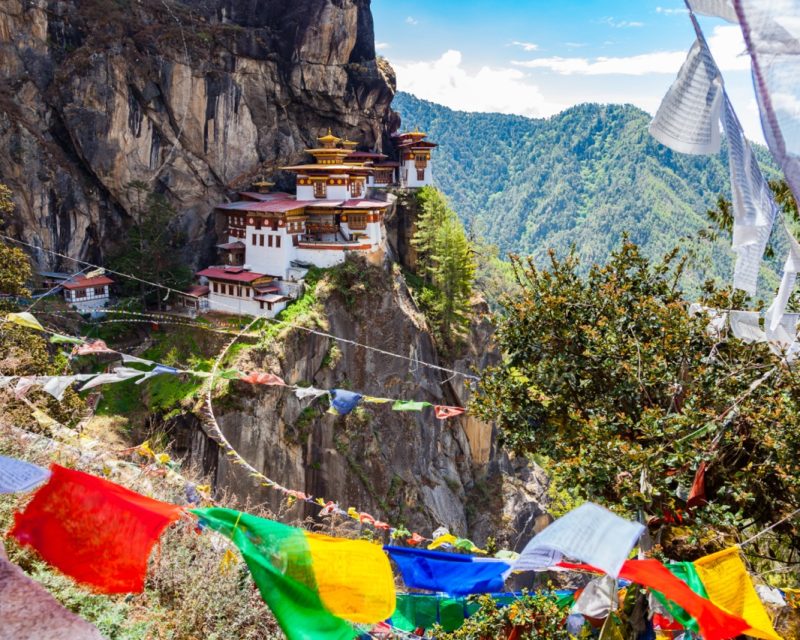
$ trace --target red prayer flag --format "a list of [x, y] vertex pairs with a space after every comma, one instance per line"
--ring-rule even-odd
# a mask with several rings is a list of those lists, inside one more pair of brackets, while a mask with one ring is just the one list
[[466, 408], [451, 406], [434, 405], [435, 418], [442, 420], [457, 416], [463, 414]]
[[690, 508], [707, 504], [705, 493], [705, 474], [707, 465], [705, 461], [702, 461], [697, 469], [687, 502], [687, 507]]
[[286, 386], [286, 383], [278, 376], [272, 373], [260, 372], [251, 372], [251, 373], [240, 378], [242, 381], [254, 384]]
[[90, 586], [102, 594], [142, 592], [149, 555], [153, 546], [165, 528], [180, 517], [181, 507], [151, 499], [100, 478], [52, 464], [50, 480], [35, 495], [24, 511], [15, 514], [15, 523], [9, 535], [15, 537], [20, 544], [34, 547], [45, 561], [77, 581]]
[[92, 355], [104, 353], [116, 353], [115, 351], [111, 350], [103, 340], [97, 339], [90, 342], [75, 346], [72, 352], [73, 355]]
[[[727, 640], [741, 634], [751, 626], [743, 619], [729, 613], [718, 607], [711, 601], [698, 595], [684, 582], [672, 574], [660, 561], [652, 559], [626, 560], [618, 576], [660, 592], [682, 608], [698, 622], [701, 636], [706, 640]], [[584, 570], [599, 573], [604, 572], [589, 565], [562, 562], [557, 565], [569, 569]]]
[[407, 541], [409, 545], [415, 546], [421, 543], [426, 541], [426, 538], [415, 532]]

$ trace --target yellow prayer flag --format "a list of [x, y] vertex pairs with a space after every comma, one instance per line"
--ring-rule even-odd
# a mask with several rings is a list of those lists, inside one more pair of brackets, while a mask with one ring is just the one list
[[367, 396], [363, 396], [362, 401], [366, 403], [372, 403], [381, 404], [388, 403], [393, 401], [392, 399], [377, 397]]
[[169, 455], [165, 453], [160, 453], [155, 456], [156, 461], [161, 464], [165, 464], [170, 463], [171, 459]]
[[366, 541], [344, 539], [306, 532], [306, 540], [313, 560], [311, 564], [321, 600], [327, 609], [335, 615], [355, 623], [375, 623], [390, 617], [395, 611], [395, 592], [394, 579], [388, 558], [380, 546]]
[[46, 429], [52, 428], [52, 427], [57, 425], [56, 421], [48, 415], [39, 409], [35, 409], [32, 413], [33, 417], [40, 426]]
[[230, 570], [237, 562], [237, 555], [229, 547], [225, 552], [221, 561], [220, 564], [219, 570], [221, 574], [227, 574]]
[[450, 533], [437, 537], [427, 548], [430, 550], [436, 549], [445, 544], [453, 545], [457, 542], [458, 538]]
[[776, 632], [768, 615], [754, 587], [739, 553], [739, 547], [736, 546], [704, 557], [694, 562], [694, 566], [712, 602], [722, 609], [745, 620], [751, 626], [744, 634], [767, 640], [783, 640]]
[[11, 313], [7, 314], [6, 319], [9, 322], [23, 326], [40, 331], [44, 331], [44, 327], [39, 322], [30, 312], [21, 312], [19, 313]]
[[137, 453], [144, 457], [148, 457], [155, 458], [155, 454], [150, 446], [149, 439], [143, 443], [137, 448]]

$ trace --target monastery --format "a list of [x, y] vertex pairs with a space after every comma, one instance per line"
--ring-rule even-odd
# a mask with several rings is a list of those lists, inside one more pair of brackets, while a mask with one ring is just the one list
[[388, 161], [384, 154], [356, 151], [357, 143], [336, 137], [330, 131], [319, 139], [319, 146], [307, 150], [315, 161], [282, 168], [296, 174], [296, 195], [268, 191], [271, 183], [255, 182], [256, 191], [241, 192], [239, 201], [217, 205], [216, 209], [225, 219], [225, 242], [218, 245], [220, 264], [203, 269], [196, 274], [201, 281], [182, 296], [181, 305], [190, 312], [215, 311], [273, 317], [303, 293], [304, 277], [311, 266], [326, 268], [343, 262], [349, 252], [361, 254], [374, 263], [382, 262], [386, 238], [384, 215], [391, 204], [384, 199], [371, 199], [368, 193], [392, 187], [417, 188], [432, 184], [431, 151], [438, 145], [426, 140], [426, 134], [418, 131], [396, 135], [393, 139], [399, 155], [398, 161]]

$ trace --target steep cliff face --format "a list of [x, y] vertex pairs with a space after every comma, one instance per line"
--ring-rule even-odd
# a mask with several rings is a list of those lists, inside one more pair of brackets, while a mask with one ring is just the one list
[[[391, 67], [376, 59], [369, 0], [204, 0], [197, 2], [142, 0], [7, 0], [0, 7], [0, 141], [6, 152], [0, 158], [0, 179], [13, 189], [18, 207], [10, 226], [12, 233], [36, 245], [71, 255], [99, 260], [123, 238], [129, 204], [125, 185], [134, 180], [146, 182], [153, 190], [166, 193], [179, 212], [173, 231], [186, 236], [185, 259], [194, 265], [209, 257], [214, 238], [210, 207], [260, 173], [272, 177], [280, 166], [302, 160], [304, 149], [329, 127], [369, 148], [381, 148], [396, 119], [389, 107], [395, 89]], [[40, 251], [35, 257], [42, 267], [72, 266]]]
[[[499, 537], [501, 544], [515, 545], [521, 532], [530, 532], [546, 498], [546, 482], [540, 472], [510, 460], [494, 446], [492, 426], [466, 416], [440, 422], [430, 412], [396, 412], [387, 404], [364, 404], [346, 417], [326, 414], [327, 400], [299, 400], [285, 389], [234, 383], [228, 395], [214, 403], [218, 421], [230, 442], [252, 465], [285, 486], [364, 510], [379, 518], [427, 533], [443, 524], [459, 535], [471, 535], [481, 544], [489, 535]], [[260, 348], [248, 351], [239, 367], [279, 372], [285, 381], [325, 388], [349, 388], [372, 396], [420, 400], [438, 404], [467, 404], [470, 392], [463, 377], [422, 365], [439, 361], [434, 343], [396, 265], [388, 263], [382, 267], [361, 265], [334, 269], [316, 288], [317, 303], [304, 321], [351, 342], [335, 342], [323, 336], [292, 328]], [[184, 443], [193, 462], [212, 474], [218, 488], [279, 509], [282, 497], [272, 489], [261, 487], [198, 429], [186, 429], [192, 441]], [[493, 358], [489, 323], [477, 314], [463, 361], [441, 364], [469, 373], [472, 363]], [[316, 515], [319, 509], [297, 504], [292, 515]], [[354, 344], [370, 345], [408, 358], [398, 358]]]

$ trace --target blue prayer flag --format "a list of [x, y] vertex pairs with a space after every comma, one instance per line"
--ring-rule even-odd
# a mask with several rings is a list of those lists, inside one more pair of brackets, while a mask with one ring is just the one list
[[385, 549], [398, 566], [407, 587], [423, 589], [457, 595], [503, 591], [504, 575], [511, 569], [510, 564], [491, 558], [484, 558], [468, 555], [414, 549], [402, 547], [386, 546]]
[[351, 391], [339, 389], [334, 389], [330, 391], [331, 399], [331, 407], [340, 415], [345, 415], [351, 412], [361, 401], [363, 397], [362, 395]]

